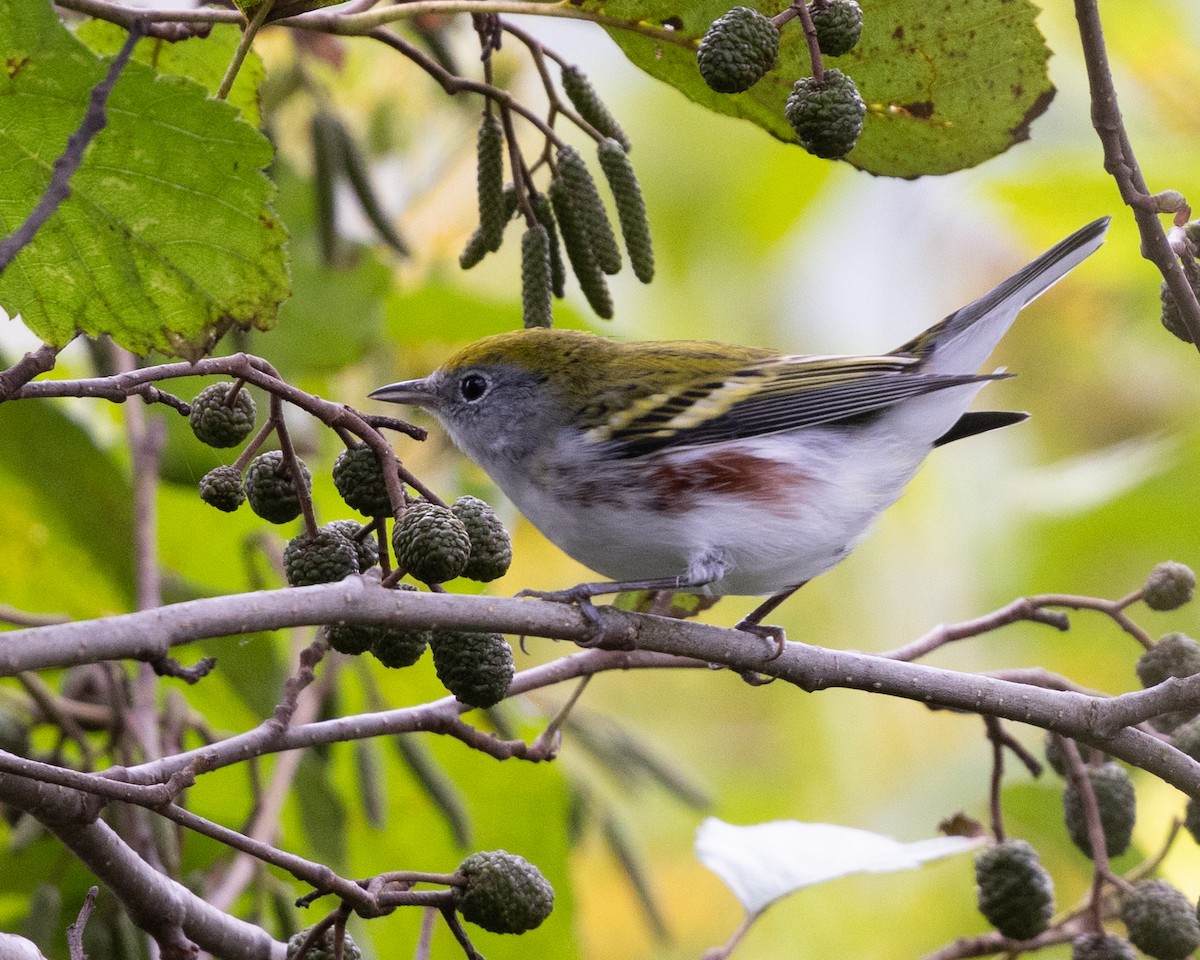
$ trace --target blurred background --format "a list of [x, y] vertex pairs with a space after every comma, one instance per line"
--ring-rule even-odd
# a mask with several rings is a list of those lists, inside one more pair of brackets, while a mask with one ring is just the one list
[[[1160, 327], [1157, 271], [1140, 257], [1133, 221], [1101, 165], [1072, 10], [1060, 0], [1041, 12], [1057, 96], [1026, 142], [971, 171], [911, 181], [887, 180], [814, 158], [744, 122], [714, 115], [632, 67], [602, 31], [587, 24], [514, 19], [586, 71], [629, 135], [655, 238], [658, 274], [649, 287], [624, 274], [614, 279], [615, 321], [595, 321], [572, 285], [556, 321], [622, 338], [718, 339], [805, 354], [891, 350], [1095, 216], [1115, 215], [1107, 245], [1023, 314], [992, 360], [1019, 376], [985, 389], [987, 407], [1030, 411], [1030, 422], [939, 449], [857, 552], [771, 615], [795, 640], [867, 652], [895, 648], [940, 623], [975, 617], [1022, 595], [1057, 591], [1116, 598], [1135, 589], [1158, 560], [1199, 564], [1200, 356]], [[422, 746], [471, 828], [466, 848], [410, 760], [389, 745], [338, 746], [303, 761], [281, 844], [363, 876], [391, 868], [450, 870], [469, 850], [505, 848], [536, 862], [556, 885], [558, 909], [544, 927], [521, 938], [475, 937], [489, 958], [690, 959], [728, 938], [742, 917], [735, 899], [693, 856], [693, 832], [706, 814], [740, 824], [787, 818], [849, 825], [915, 841], [957, 810], [985, 821], [990, 758], [981, 720], [845, 690], [808, 695], [779, 683], [753, 689], [728, 672], [656, 672], [600, 676], [590, 687], [556, 764], [499, 763], [428, 736]], [[361, 407], [373, 386], [424, 374], [465, 341], [520, 326], [518, 243], [464, 274], [456, 256], [475, 224], [474, 141], [479, 102], [465, 95], [448, 106], [440, 89], [400, 57], [362, 41], [329, 42], [308, 69], [370, 152], [376, 184], [414, 254], [400, 263], [380, 248], [347, 192], [337, 210], [342, 234], [361, 244], [337, 271], [317, 266], [306, 96], [263, 105], [280, 153], [278, 210], [292, 233], [294, 294], [273, 333], [244, 335], [235, 345], [266, 356], [297, 386]], [[5, 530], [0, 599], [17, 607], [86, 617], [128, 608], [129, 574], [114, 534], [129, 523], [119, 407], [81, 401], [1, 416], [0, 527]], [[984, 932], [966, 856], [902, 874], [847, 878], [805, 891], [773, 907], [740, 948], [743, 958], [918, 957], [959, 936]], [[1200, 17], [1192, 0], [1103, 5], [1109, 50], [1129, 134], [1152, 190], [1173, 188], [1198, 201]], [[214, 518], [195, 495], [195, 481], [222, 458], [172, 420], [161, 500], [161, 555], [179, 598], [276, 584], [254, 553], [265, 524], [245, 512]], [[1069, 633], [1021, 624], [938, 651], [929, 662], [971, 672], [1038, 665], [1113, 694], [1135, 687], [1136, 643], [1098, 615], [1078, 614]], [[432, 425], [429, 441], [397, 443], [400, 458], [445, 497], [471, 492], [495, 504], [515, 535], [515, 564], [491, 592], [563, 588], [592, 577], [542, 539]], [[268, 713], [298, 638], [283, 635], [205, 643], [223, 665], [197, 689], [185, 691], [221, 730], [242, 730]], [[1068, 842], [1061, 820], [1061, 783], [1049, 772], [1038, 781], [1010, 760], [1004, 800], [1008, 831], [1037, 845], [1066, 907], [1085, 894], [1091, 866]], [[49, 840], [9, 845], [14, 870], [0, 894], [0, 927], [19, 930], [37, 887], [52, 883], [71, 917], [87, 879]], [[441, 695], [428, 659], [403, 673], [346, 661], [331, 713], [368, 709], [376, 692], [395, 706]], [[1134, 849], [1115, 863], [1124, 869], [1158, 850], [1185, 797], [1148, 776], [1136, 777], [1140, 807]], [[192, 795], [196, 811], [235, 825], [248, 813], [244, 769], [206, 775]], [[337, 437], [302, 418], [291, 424], [314, 475], [323, 519], [340, 515], [329, 474]], [[418, 915], [406, 912], [351, 929], [373, 957], [405, 956], [415, 943]], [[531, 736], [571, 691], [556, 688], [511, 705], [497, 719]], [[1162, 870], [1191, 897], [1200, 892], [1200, 856], [1185, 833]], [[257, 45], [268, 71], [264, 97], [297, 56], [291, 34], [267, 30]], [[1165, 614], [1132, 610], [1151, 634], [1200, 631], [1194, 606]], [[384, 771], [384, 816], [363, 812], [363, 748]], [[505, 50], [496, 63], [508, 82], [535, 102], [541, 93], [525, 59]], [[53, 490], [48, 465], [64, 456], [77, 463], [83, 489]], [[200, 877], [221, 853], [209, 841], [188, 839], [186, 868]], [[473, 69], [474, 35], [457, 22], [447, 34], [464, 70]], [[703, 617], [730, 626], [756, 601], [730, 597]], [[563, 646], [531, 639], [517, 669], [570, 652]], [[16, 321], [0, 328], [8, 357], [32, 345]], [[55, 376], [85, 373], [91, 357], [76, 344]], [[454, 941], [439, 927], [433, 956], [455, 957]], [[271, 914], [262, 893], [240, 904], [248, 916]], [[1012, 728], [1024, 743], [1040, 752], [1040, 732]]]

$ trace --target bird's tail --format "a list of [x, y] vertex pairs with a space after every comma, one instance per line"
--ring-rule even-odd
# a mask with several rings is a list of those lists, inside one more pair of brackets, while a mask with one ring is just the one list
[[940, 373], [974, 373], [983, 364], [1020, 311], [1100, 247], [1111, 219], [1104, 217], [1096, 220], [1073, 233], [981, 297], [950, 315], [893, 352], [918, 356], [926, 360], [921, 372]]

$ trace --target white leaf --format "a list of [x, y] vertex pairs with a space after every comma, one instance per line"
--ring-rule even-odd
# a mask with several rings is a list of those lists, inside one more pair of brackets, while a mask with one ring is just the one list
[[32, 941], [20, 936], [10, 934], [0, 933], [0, 960], [47, 960]]
[[698, 859], [721, 878], [751, 915], [760, 912], [773, 902], [797, 890], [832, 879], [858, 872], [888, 872], [915, 868], [925, 862], [965, 851], [981, 844], [984, 839], [947, 836], [906, 843], [879, 834], [837, 825], [783, 820], [745, 826], [732, 825], [710, 817], [698, 827], [695, 844]]

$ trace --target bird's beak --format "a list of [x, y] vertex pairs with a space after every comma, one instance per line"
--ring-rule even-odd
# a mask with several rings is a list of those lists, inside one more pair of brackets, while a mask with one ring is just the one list
[[424, 406], [431, 406], [436, 398], [435, 390], [429, 378], [425, 378], [390, 384], [375, 390], [369, 394], [369, 398], [393, 403]]

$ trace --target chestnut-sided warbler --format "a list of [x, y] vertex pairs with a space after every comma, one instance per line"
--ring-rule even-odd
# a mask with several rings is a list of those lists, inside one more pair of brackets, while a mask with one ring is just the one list
[[590, 596], [628, 589], [680, 589], [717, 594], [774, 595], [737, 626], [782, 642], [781, 630], [759, 625], [761, 618], [803, 583], [835, 566], [863, 538], [874, 518], [894, 502], [931, 449], [943, 443], [1023, 420], [1026, 414], [965, 411], [982, 385], [1005, 374], [976, 374], [1021, 309], [1101, 246], [1109, 221], [1107, 217], [1086, 225], [983, 296], [890, 353], [874, 356], [781, 355], [764, 349], [696, 341], [621, 343], [578, 331], [526, 329], [485, 338], [463, 349], [426, 378], [382, 386], [371, 398], [423, 406], [437, 416], [457, 445], [486, 471], [531, 522], [566, 553], [617, 583], [586, 584], [552, 596], [585, 604]]

